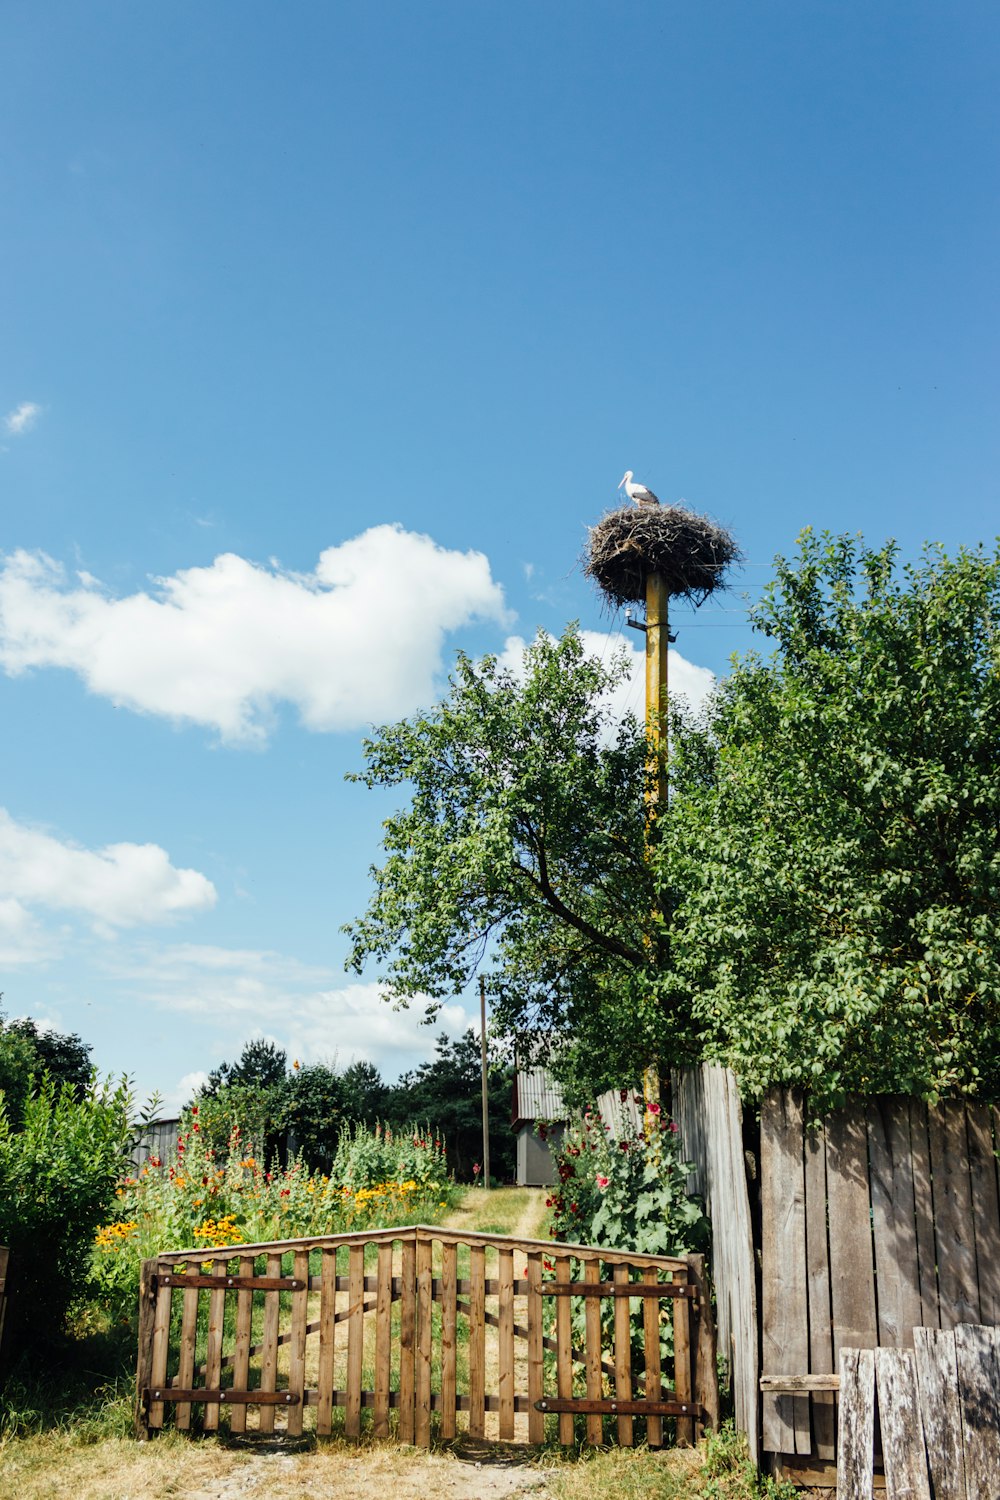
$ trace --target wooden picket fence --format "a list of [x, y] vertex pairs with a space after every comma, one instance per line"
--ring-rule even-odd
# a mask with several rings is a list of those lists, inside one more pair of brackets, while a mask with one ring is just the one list
[[545, 1441], [547, 1416], [560, 1443], [607, 1441], [609, 1419], [619, 1443], [689, 1444], [718, 1418], [714, 1329], [701, 1256], [674, 1258], [418, 1227], [165, 1253], [144, 1262], [141, 1278], [136, 1431], [146, 1438], [170, 1421], [180, 1430], [218, 1431], [224, 1407], [231, 1433], [332, 1433], [334, 1408], [343, 1407], [343, 1434], [358, 1438], [370, 1410], [372, 1434], [426, 1447], [435, 1428], [442, 1441], [457, 1437], [460, 1418], [470, 1437]]

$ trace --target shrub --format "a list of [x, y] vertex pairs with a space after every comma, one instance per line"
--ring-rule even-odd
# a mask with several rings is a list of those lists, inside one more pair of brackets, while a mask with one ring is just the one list
[[4, 1101], [0, 1098], [0, 1242], [11, 1247], [15, 1290], [10, 1303], [14, 1335], [30, 1326], [33, 1342], [51, 1343], [62, 1330], [72, 1301], [84, 1290], [95, 1231], [107, 1215], [129, 1151], [132, 1131], [132, 1094], [126, 1082], [95, 1084], [81, 1098], [71, 1083], [57, 1086], [47, 1077], [24, 1097], [19, 1130], [12, 1127]]
[[613, 1139], [595, 1111], [586, 1111], [581, 1121], [570, 1123], [556, 1156], [559, 1184], [548, 1201], [551, 1212], [551, 1231], [553, 1238], [659, 1255], [678, 1255], [707, 1249], [709, 1226], [700, 1201], [688, 1195], [685, 1182], [691, 1165], [681, 1159], [676, 1126], [672, 1120], [632, 1139]]

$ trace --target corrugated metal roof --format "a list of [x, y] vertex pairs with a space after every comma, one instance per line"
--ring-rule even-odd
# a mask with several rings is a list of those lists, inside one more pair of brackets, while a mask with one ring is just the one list
[[515, 1127], [523, 1123], [538, 1120], [565, 1120], [569, 1114], [558, 1084], [545, 1067], [517, 1070], [513, 1109], [513, 1122]]

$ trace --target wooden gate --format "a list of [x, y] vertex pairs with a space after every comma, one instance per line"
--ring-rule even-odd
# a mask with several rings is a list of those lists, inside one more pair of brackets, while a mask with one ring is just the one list
[[442, 1440], [454, 1439], [461, 1424], [470, 1436], [543, 1443], [547, 1433], [563, 1443], [607, 1441], [687, 1444], [717, 1420], [715, 1340], [701, 1257], [672, 1258], [420, 1227], [167, 1253], [144, 1262], [141, 1279], [136, 1430], [144, 1438], [170, 1422], [180, 1430], [218, 1431], [224, 1407], [231, 1433], [332, 1433], [334, 1407], [343, 1407], [343, 1433], [356, 1439], [369, 1419], [373, 1434], [427, 1447], [434, 1429]]

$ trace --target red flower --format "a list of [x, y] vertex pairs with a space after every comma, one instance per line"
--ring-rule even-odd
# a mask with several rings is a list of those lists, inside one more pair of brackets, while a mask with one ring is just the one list
[[193, 1106], [190, 1112], [191, 1112], [192, 1116], [197, 1116], [199, 1112], [198, 1106]]
[[653, 1115], [659, 1115], [661, 1111], [661, 1107], [658, 1103], [652, 1102], [648, 1106], [649, 1113]]
[[628, 1090], [624, 1088], [620, 1090], [620, 1100], [622, 1103], [626, 1102], [628, 1095]]

